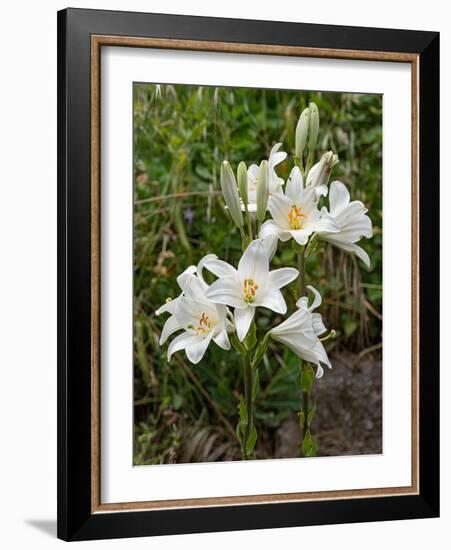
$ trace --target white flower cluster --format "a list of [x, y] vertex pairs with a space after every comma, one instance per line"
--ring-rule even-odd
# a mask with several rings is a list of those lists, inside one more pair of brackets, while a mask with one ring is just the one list
[[[243, 162], [238, 169], [238, 184], [231, 166], [225, 161], [221, 168], [221, 187], [229, 214], [244, 237], [244, 211], [251, 229], [255, 221], [262, 222], [257, 238], [249, 238], [244, 252], [236, 268], [212, 254], [205, 256], [197, 267], [191, 265], [177, 280], [181, 292], [180, 296], [162, 306], [155, 314], [166, 312], [170, 314], [162, 330], [160, 344], [164, 343], [171, 334], [182, 331], [168, 346], [168, 359], [177, 351], [184, 349], [191, 363], [199, 363], [211, 341], [226, 351], [230, 349], [229, 333], [235, 333], [240, 343], [244, 341], [254, 319], [256, 308], [263, 307], [282, 315], [286, 314], [287, 306], [281, 289], [296, 279], [299, 274], [297, 269], [288, 266], [270, 271], [270, 263], [276, 251], [278, 241], [286, 242], [293, 238], [303, 248], [313, 239], [326, 241], [359, 258], [369, 267], [371, 263], [366, 252], [356, 244], [362, 237], [371, 238], [372, 225], [366, 209], [360, 201], [352, 201], [345, 185], [339, 181], [328, 182], [332, 167], [339, 161], [332, 152], [325, 153], [319, 162], [310, 168], [305, 179], [298, 162], [292, 170], [286, 182], [276, 173], [276, 168], [288, 155], [280, 150], [281, 144], [277, 143], [271, 150], [268, 160], [246, 169]], [[317, 366], [316, 377], [322, 376], [323, 366], [332, 367], [320, 337], [326, 331], [320, 314], [313, 312], [322, 303], [321, 295], [314, 287], [308, 286], [315, 298], [309, 307], [307, 297], [303, 296], [296, 302], [297, 310], [282, 323], [268, 331], [267, 336], [286, 345], [302, 359]], [[297, 145], [297, 157], [303, 153], [307, 134], [300, 125], [304, 124], [302, 114], [296, 133]], [[218, 278], [209, 286], [203, 278], [204, 267]], [[328, 207], [319, 205], [328, 198]], [[265, 220], [268, 211], [272, 219]]]

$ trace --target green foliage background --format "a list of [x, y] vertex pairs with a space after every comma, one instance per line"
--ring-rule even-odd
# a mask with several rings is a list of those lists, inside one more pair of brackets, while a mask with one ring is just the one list
[[[241, 255], [239, 235], [224, 211], [219, 188], [219, 168], [222, 160], [229, 159], [234, 170], [242, 159], [249, 165], [265, 159], [274, 143], [281, 142], [289, 158], [276, 170], [285, 180], [292, 167], [295, 128], [300, 112], [312, 100], [318, 105], [321, 120], [318, 156], [330, 149], [339, 154], [340, 164], [333, 169], [331, 180], [339, 179], [347, 185], [353, 199], [359, 199], [366, 205], [373, 223], [374, 238], [360, 243], [367, 251], [373, 264], [369, 272], [352, 257], [324, 243], [308, 261], [306, 281], [320, 289], [324, 299], [321, 311], [327, 328], [336, 328], [340, 336], [329, 345], [329, 353], [352, 352], [361, 355], [381, 349], [382, 293], [382, 96], [370, 95], [168, 85], [134, 84], [134, 296], [135, 322], [134, 378], [135, 464], [146, 464], [240, 459], [240, 453], [234, 434], [238, 397], [242, 387], [241, 361], [233, 350], [226, 354], [212, 344], [202, 362], [194, 367], [181, 352], [168, 365], [165, 346], [160, 348], [157, 341], [166, 315], [157, 318], [154, 312], [167, 298], [178, 296], [176, 275], [211, 251], [235, 265]], [[299, 362], [292, 353], [278, 348], [271, 351], [260, 368], [260, 389], [256, 404], [259, 438], [257, 458], [273, 457], [275, 432], [289, 412], [299, 410]], [[272, 265], [295, 265], [294, 251], [281, 245]], [[277, 316], [264, 311], [257, 320], [261, 329], [270, 322], [278, 322]], [[294, 306], [293, 290], [285, 290], [290, 313]], [[324, 374], [333, 377], [333, 370]]]

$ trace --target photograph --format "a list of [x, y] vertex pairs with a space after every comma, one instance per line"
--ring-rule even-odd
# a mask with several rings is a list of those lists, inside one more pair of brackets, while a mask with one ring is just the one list
[[329, 91], [202, 86], [171, 83], [133, 82], [133, 253], [134, 375], [133, 386], [133, 466], [382, 454], [382, 441], [382, 250], [383, 228], [382, 197], [382, 94], [363, 94]]

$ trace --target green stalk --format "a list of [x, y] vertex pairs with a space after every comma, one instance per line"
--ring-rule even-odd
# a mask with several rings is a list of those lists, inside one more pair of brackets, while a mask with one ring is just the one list
[[253, 240], [252, 223], [250, 214], [248, 208], [248, 204], [246, 203], [244, 204], [245, 208], [245, 211], [246, 219], [248, 227], [248, 234], [249, 242], [250, 242]]
[[[309, 392], [303, 390], [302, 395], [302, 402], [303, 420], [302, 427], [301, 425], [302, 431], [302, 440], [304, 441], [307, 435], [308, 427], [309, 402]], [[301, 445], [301, 450], [303, 451], [303, 445]], [[305, 456], [304, 452], [301, 453]]]
[[314, 150], [310, 149], [308, 153], [306, 165], [305, 169], [305, 173], [304, 176], [306, 182], [307, 180], [308, 172], [309, 172], [313, 165], [314, 155]]
[[247, 452], [247, 442], [249, 438], [253, 425], [253, 408], [252, 389], [253, 383], [252, 370], [250, 354], [248, 352], [244, 358], [244, 369], [245, 403], [247, 414], [248, 422], [245, 431], [243, 439], [243, 446], [244, 458], [245, 460], [249, 459]]

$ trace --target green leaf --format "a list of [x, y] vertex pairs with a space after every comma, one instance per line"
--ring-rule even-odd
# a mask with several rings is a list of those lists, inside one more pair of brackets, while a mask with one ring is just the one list
[[303, 456], [306, 457], [312, 457], [316, 456], [318, 445], [317, 440], [311, 436], [310, 430], [307, 430], [302, 443], [302, 448]]
[[236, 335], [237, 334], [233, 334], [230, 336], [230, 340], [232, 344], [232, 345], [236, 351], [243, 355], [246, 355], [246, 349], [242, 343], [239, 340]]
[[257, 439], [257, 431], [255, 426], [253, 426], [250, 434], [247, 441], [246, 446], [246, 452], [248, 455], [252, 453], [254, 449]]
[[237, 437], [241, 444], [241, 435], [240, 426], [240, 422], [238, 422], [235, 430], [236, 434]]
[[256, 331], [256, 324], [253, 322], [244, 340], [244, 343], [245, 347], [248, 351], [252, 351], [252, 350], [255, 346], [257, 342]]
[[255, 401], [259, 388], [259, 373], [258, 369], [255, 369], [254, 372], [253, 384], [252, 393], [252, 400]]
[[302, 451], [304, 456], [307, 457], [311, 456], [312, 445], [313, 443], [311, 435], [310, 430], [307, 430], [303, 439], [302, 446]]
[[315, 378], [315, 374], [312, 366], [307, 364], [303, 366], [301, 374], [300, 381], [301, 390], [304, 392], [310, 393]]
[[317, 454], [318, 447], [318, 443], [316, 438], [313, 438], [312, 443], [311, 453], [310, 456], [315, 457]]
[[244, 426], [248, 424], [248, 417], [244, 397], [243, 395], [240, 395], [240, 399], [238, 407], [241, 424], [241, 425], [245, 425]]

